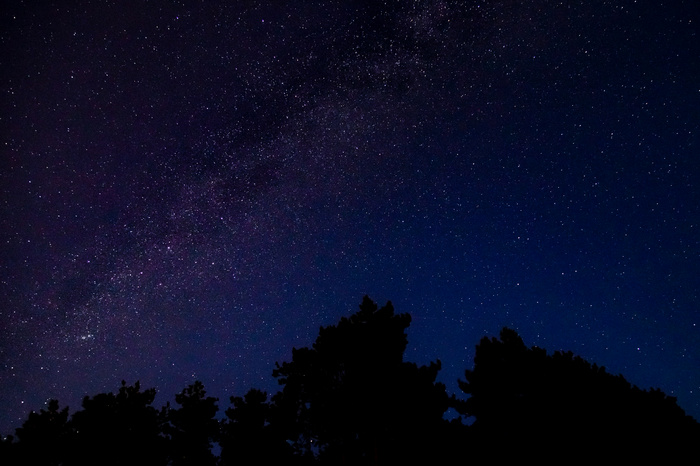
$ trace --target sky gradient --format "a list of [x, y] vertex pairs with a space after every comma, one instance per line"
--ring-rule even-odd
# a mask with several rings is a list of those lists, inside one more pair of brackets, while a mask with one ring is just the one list
[[158, 406], [198, 379], [225, 410], [230, 395], [241, 396], [252, 386], [274, 392], [273, 363], [291, 359], [291, 348], [312, 345], [320, 327], [355, 312], [364, 294], [412, 315], [406, 359], [423, 364], [441, 359], [440, 378], [454, 394], [480, 338], [507, 326], [517, 330], [528, 346], [570, 350], [643, 388], [659, 387], [695, 418], [700, 419], [700, 150], [700, 15], [694, 1], [591, 1], [582, 6], [545, 0], [444, 2], [427, 1], [11, 2], [0, 11], [0, 64], [2, 71], [0, 185], [0, 433], [8, 434], [50, 397], [76, 412], [84, 395], [117, 390], [122, 379], [158, 389]]

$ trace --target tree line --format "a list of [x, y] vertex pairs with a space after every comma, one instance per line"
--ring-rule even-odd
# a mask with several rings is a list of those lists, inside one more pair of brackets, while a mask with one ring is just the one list
[[[676, 400], [657, 389], [643, 390], [570, 352], [548, 353], [537, 347], [528, 348], [516, 331], [504, 327], [498, 339], [484, 337], [476, 347], [474, 366], [458, 384], [465, 397], [447, 393], [445, 385], [436, 381], [441, 361], [422, 366], [403, 360], [411, 315], [395, 313], [391, 302], [380, 308], [366, 296], [356, 313], [332, 326], [322, 327], [312, 347], [293, 349], [291, 361], [276, 365], [273, 374], [282, 388], [274, 396], [253, 388], [241, 397], [232, 397], [222, 420], [217, 417], [219, 399], [209, 396], [199, 380], [175, 396], [175, 405], [152, 406], [157, 391], [123, 383], [116, 393], [103, 393], [83, 398], [82, 409], [72, 415], [55, 400], [49, 401], [45, 409], [30, 413], [23, 425], [0, 442], [0, 465], [191, 465], [214, 466], [265, 464], [312, 465], [368, 465], [537, 460], [551, 465], [600, 459], [627, 461], [659, 459], [687, 461], [700, 443], [700, 424], [678, 407]], [[449, 408], [460, 415], [449, 421], [444, 417]]]

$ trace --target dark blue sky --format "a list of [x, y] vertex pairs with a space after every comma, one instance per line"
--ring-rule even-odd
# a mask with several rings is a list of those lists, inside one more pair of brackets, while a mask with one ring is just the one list
[[659, 387], [696, 418], [700, 418], [699, 222], [700, 50], [698, 7], [691, 1], [594, 1], [582, 6], [544, 0], [442, 2], [434, 1], [221, 2], [13, 2], [1, 12], [2, 122], [0, 305], [0, 432], [8, 433], [50, 397], [76, 411], [83, 396], [117, 389], [122, 379], [158, 389], [161, 404], [198, 378], [225, 409], [229, 395], [243, 395], [250, 387], [277, 390], [271, 374], [275, 361], [290, 360], [292, 347], [310, 346], [320, 328], [354, 312], [364, 295], [413, 315], [406, 359], [420, 363], [442, 360], [441, 380], [457, 393], [456, 379], [473, 366], [474, 345], [506, 326], [516, 329], [528, 345], [572, 351], [643, 388]]

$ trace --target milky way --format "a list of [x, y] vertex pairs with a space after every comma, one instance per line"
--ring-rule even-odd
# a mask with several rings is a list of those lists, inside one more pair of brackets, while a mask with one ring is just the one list
[[221, 2], [82, 2], [81, 7], [14, 1], [1, 12], [2, 74], [2, 190], [0, 432], [9, 433], [50, 397], [77, 411], [83, 395], [116, 390], [121, 379], [157, 388], [162, 403], [197, 379], [223, 401], [252, 387], [276, 390], [271, 368], [291, 356], [291, 348], [311, 345], [319, 329], [354, 311], [364, 295], [413, 315], [406, 358], [421, 364], [439, 358], [444, 365], [439, 378], [457, 393], [456, 379], [472, 366], [474, 344], [505, 326], [515, 328], [529, 345], [573, 351], [642, 387], [660, 387], [694, 417], [700, 417], [700, 317], [698, 308], [700, 77], [697, 9], [693, 2], [595, 1], [582, 6], [546, 1], [441, 2], [435, 1]]

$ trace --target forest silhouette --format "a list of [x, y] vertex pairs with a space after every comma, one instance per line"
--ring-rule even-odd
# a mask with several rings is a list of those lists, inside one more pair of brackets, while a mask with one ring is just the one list
[[[43, 410], [30, 413], [23, 425], [0, 442], [0, 465], [250, 465], [255, 464], [326, 465], [438, 464], [458, 461], [475, 463], [534, 460], [547, 464], [575, 464], [593, 460], [642, 461], [693, 461], [700, 441], [700, 424], [678, 407], [676, 400], [657, 389], [643, 390], [568, 351], [549, 354], [542, 348], [528, 348], [515, 330], [504, 328], [497, 339], [484, 337], [476, 347], [474, 366], [459, 383], [462, 394], [448, 394], [445, 385], [436, 381], [440, 368], [440, 360], [423, 367], [403, 360], [411, 315], [395, 313], [391, 302], [380, 308], [366, 296], [355, 314], [321, 330], [312, 347], [293, 349], [291, 361], [276, 364], [273, 374], [282, 388], [274, 396], [253, 388], [242, 397], [232, 397], [222, 419], [217, 417], [219, 399], [209, 396], [199, 380], [175, 396], [175, 406], [152, 407], [157, 390], [123, 383], [116, 393], [103, 393], [82, 399], [82, 409], [69, 416], [68, 409], [52, 399]], [[446, 412], [452, 408], [460, 417], [446, 421]]]

